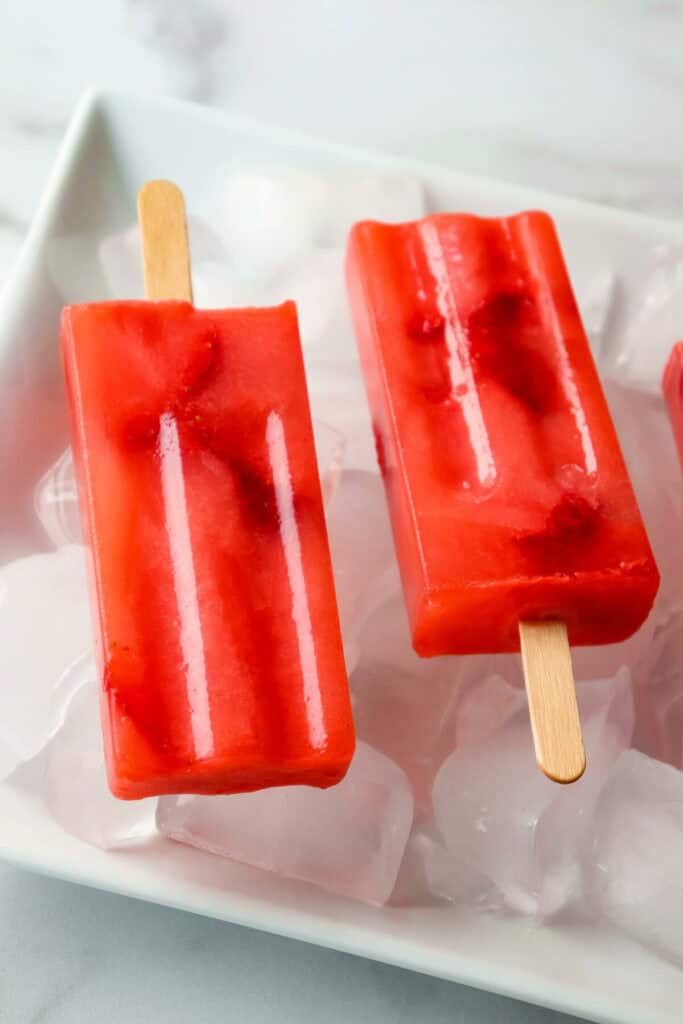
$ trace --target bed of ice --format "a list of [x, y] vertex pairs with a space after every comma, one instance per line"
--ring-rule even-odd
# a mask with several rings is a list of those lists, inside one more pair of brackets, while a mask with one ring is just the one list
[[[657, 250], [639, 293], [625, 299], [614, 267], [590, 278], [576, 275], [575, 286], [662, 574], [661, 591], [647, 624], [625, 644], [574, 652], [588, 760], [585, 778], [567, 789], [552, 784], [536, 770], [518, 656], [418, 659], [411, 648], [343, 281], [343, 251], [348, 227], [360, 217], [403, 221], [426, 213], [422, 189], [415, 179], [253, 171], [232, 176], [213, 224], [190, 221], [195, 299], [200, 306], [266, 304], [297, 299], [359, 745], [347, 779], [328, 792], [299, 787], [231, 797], [177, 797], [123, 804], [109, 795], [104, 770], [81, 541], [71, 458], [67, 450], [39, 482], [34, 511], [44, 533], [45, 550], [0, 568], [0, 776], [9, 785], [36, 786], [55, 820], [81, 840], [111, 850], [163, 834], [173, 840], [375, 904], [467, 904], [487, 913], [526, 915], [545, 926], [577, 916], [610, 923], [683, 966], [683, 544], [683, 480], [658, 388], [659, 374], [677, 330], [670, 313], [672, 297], [683, 291], [682, 254]], [[97, 255], [112, 297], [142, 297], [139, 244], [135, 227], [101, 241]]]

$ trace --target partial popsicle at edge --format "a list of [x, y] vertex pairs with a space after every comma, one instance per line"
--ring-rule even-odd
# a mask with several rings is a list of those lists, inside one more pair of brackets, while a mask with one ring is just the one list
[[557, 781], [572, 781], [583, 772], [584, 759], [568, 646], [622, 641], [638, 628], [648, 614], [658, 586], [658, 574], [581, 321], [552, 220], [545, 213], [533, 212], [489, 219], [463, 214], [441, 214], [398, 226], [365, 221], [352, 229], [347, 258], [348, 285], [415, 649], [423, 656], [520, 650], [521, 635], [537, 759], [542, 769]]
[[678, 450], [682, 468], [683, 466], [683, 340], [674, 346], [664, 372], [662, 386]]
[[151, 301], [98, 303], [65, 308], [62, 323], [62, 346], [84, 531], [91, 553], [92, 602], [102, 693], [103, 729], [110, 784], [115, 796], [132, 798], [169, 793], [230, 793], [288, 784], [333, 785], [344, 776], [354, 751], [354, 734], [295, 307], [290, 301], [272, 309], [201, 311], [192, 307], [183, 199], [179, 189], [167, 182], [145, 185], [139, 196], [146, 285]]

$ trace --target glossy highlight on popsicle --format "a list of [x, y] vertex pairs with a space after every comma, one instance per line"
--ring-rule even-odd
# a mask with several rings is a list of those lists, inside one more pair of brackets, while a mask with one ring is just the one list
[[268, 309], [200, 311], [183, 302], [114, 302], [70, 307], [63, 314], [62, 347], [72, 419], [72, 436], [85, 530], [91, 553], [98, 654], [103, 681], [104, 736], [111, 786], [116, 795], [127, 798], [175, 792], [226, 793], [286, 784], [332, 785], [344, 776], [354, 749], [354, 734], [294, 303]]
[[347, 279], [414, 642], [418, 654], [428, 655], [518, 650], [520, 621], [565, 621], [572, 644], [596, 644], [624, 640], [648, 615], [658, 584], [658, 574], [576, 305], [554, 226], [547, 214], [534, 212], [490, 220], [466, 214], [440, 214], [400, 226], [366, 222], [354, 226], [348, 248]]

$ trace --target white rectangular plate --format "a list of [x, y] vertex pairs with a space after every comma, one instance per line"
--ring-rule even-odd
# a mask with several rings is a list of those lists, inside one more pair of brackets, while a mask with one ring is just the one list
[[[87, 95], [79, 105], [15, 273], [2, 295], [0, 314], [0, 538], [0, 561], [39, 544], [30, 527], [32, 490], [38, 476], [67, 443], [57, 341], [60, 310], [64, 303], [103, 298], [104, 286], [92, 252], [80, 241], [86, 233], [115, 231], [134, 220], [136, 190], [145, 179], [168, 176], [183, 185], [191, 212], [211, 218], [218, 206], [227, 169], [237, 164], [295, 166], [361, 166], [416, 175], [426, 184], [430, 209], [461, 209], [484, 214], [501, 214], [532, 207], [548, 209], [556, 218], [572, 272], [582, 275], [611, 265], [625, 282], [637, 281], [656, 245], [683, 245], [683, 232], [675, 225], [481, 179], [467, 178], [447, 170], [323, 143], [191, 105], [116, 94]], [[631, 1024], [679, 1024], [683, 1002], [683, 973], [609, 930], [590, 927], [537, 927], [524, 920], [478, 916], [447, 908], [369, 908], [162, 840], [126, 853], [103, 853], [61, 832], [38, 799], [6, 785], [0, 787], [0, 855], [16, 864], [78, 882], [366, 956], [603, 1021]], [[54, 261], [66, 242], [77, 270], [67, 287]]]

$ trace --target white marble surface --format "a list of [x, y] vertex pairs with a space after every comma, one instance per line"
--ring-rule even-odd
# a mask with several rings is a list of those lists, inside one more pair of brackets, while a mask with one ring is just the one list
[[[13, 264], [77, 94], [88, 84], [118, 86], [196, 99], [333, 138], [433, 159], [469, 171], [514, 180], [670, 216], [683, 215], [683, 135], [681, 131], [683, 3], [672, 0], [575, 0], [565, 4], [526, 0], [457, 0], [344, 0], [97, 0], [26, 0], [3, 5], [0, 53], [0, 284]], [[453, 1022], [569, 1022], [567, 1018], [382, 966], [36, 877], [2, 865], [0, 869], [0, 1020], [3, 1024], [215, 1020], [281, 1021], [326, 1020]]]

